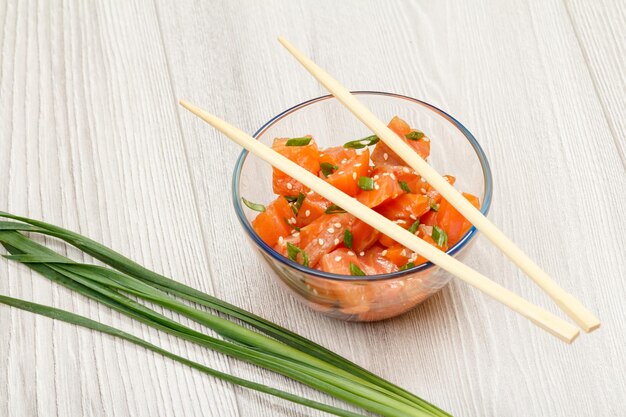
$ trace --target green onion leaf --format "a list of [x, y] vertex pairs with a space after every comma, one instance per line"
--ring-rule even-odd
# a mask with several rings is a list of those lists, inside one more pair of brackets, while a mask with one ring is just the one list
[[299, 196], [284, 196], [285, 199], [290, 203], [292, 203], [296, 201], [298, 197]]
[[365, 191], [370, 191], [374, 189], [375, 187], [375, 183], [373, 178], [361, 176], [358, 180], [358, 187]]
[[311, 137], [300, 137], [298, 138], [293, 138], [289, 139], [286, 143], [286, 146], [305, 146], [309, 144], [312, 139]]
[[264, 205], [251, 202], [243, 197], [241, 197], [242, 201], [246, 206], [252, 210], [260, 212], [264, 212], [266, 209], [266, 207]]
[[418, 229], [418, 228], [420, 224], [420, 220], [418, 218], [408, 229], [408, 231], [413, 234], [415, 234]]
[[353, 241], [353, 236], [349, 229], [345, 229], [344, 232], [344, 244], [347, 248], [352, 249]]
[[346, 211], [340, 207], [334, 204], [332, 204], [325, 210], [325, 214], [336, 214], [345, 213]]
[[432, 233], [432, 237], [434, 241], [437, 245], [442, 247], [447, 245], [448, 241], [448, 237], [446, 232], [437, 226], [433, 226]]
[[291, 206], [292, 209], [295, 215], [297, 215], [302, 204], [305, 198], [305, 196], [304, 194], [300, 192], [298, 195], [298, 196]]
[[379, 142], [380, 139], [376, 135], [372, 135], [361, 139], [348, 142], [344, 144], [344, 148], [359, 149], [365, 148], [365, 147], [373, 145]]
[[321, 170], [324, 176], [327, 177], [332, 174], [334, 170], [338, 169], [338, 166], [332, 164], [327, 162], [321, 162], [320, 165]]
[[415, 264], [413, 262], [409, 262], [398, 269], [401, 271], [405, 270], [415, 267]]
[[366, 275], [357, 265], [352, 262], [350, 262], [350, 267], [349, 265], [351, 275], [354, 276], [364, 276]]
[[438, 204], [433, 200], [431, 200], [430, 203], [430, 210], [435, 211], [433, 212], [438, 212], [439, 210], [439, 204]]
[[309, 261], [307, 253], [303, 250], [295, 245], [289, 242], [288, 241], [287, 246], [288, 258], [295, 262], [299, 262], [297, 259], [297, 255], [300, 254], [302, 255], [302, 265], [306, 267], [309, 267]]
[[411, 193], [411, 190], [407, 183], [408, 182], [402, 181], [398, 181], [400, 186], [402, 190], [408, 193]]
[[420, 131], [413, 131], [405, 135], [405, 136], [407, 139], [416, 141], [419, 140], [424, 137], [424, 133]]

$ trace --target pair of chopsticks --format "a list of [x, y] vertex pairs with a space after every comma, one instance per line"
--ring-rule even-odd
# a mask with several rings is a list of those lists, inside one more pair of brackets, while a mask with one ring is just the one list
[[[180, 100], [181, 105], [208, 123], [238, 144], [351, 214], [445, 270], [530, 320], [540, 327], [570, 344], [579, 335], [579, 330], [570, 323], [531, 303], [428, 243], [324, 181], [239, 129], [184, 100]], [[532, 260], [426, 162], [336, 80], [323, 70], [285, 39], [279, 36], [280, 43], [335, 97], [410, 166], [416, 171], [466, 218], [529, 276], [583, 329], [589, 333], [600, 326], [599, 320], [575, 298], [561, 288]]]

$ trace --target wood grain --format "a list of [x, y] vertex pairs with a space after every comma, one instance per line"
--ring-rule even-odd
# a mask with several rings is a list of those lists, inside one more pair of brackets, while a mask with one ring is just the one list
[[[626, 229], [624, 143], [624, 4], [618, 0], [597, 3], [548, 1], [383, 2], [191, 1], [34, 2], [12, 0], [0, 3], [0, 193], [0, 209], [37, 217], [78, 230], [153, 268], [302, 333], [415, 392], [459, 416], [620, 416], [626, 413], [624, 293]], [[455, 282], [417, 309], [397, 319], [375, 324], [348, 324], [321, 317], [297, 303], [276, 282], [248, 247], [230, 206], [230, 174], [239, 150], [175, 106], [182, 96], [250, 132], [287, 107], [324, 92], [275, 41], [277, 34], [285, 35], [350, 88], [391, 91], [424, 99], [453, 114], [473, 132], [488, 153], [495, 178], [494, 202], [490, 217], [564, 286], [599, 315], [604, 328], [566, 347], [465, 285]], [[208, 416], [321, 415], [209, 379], [128, 344], [0, 306], [0, 415], [23, 416]], [[216, 367], [301, 392], [309, 392], [289, 382], [149, 330], [78, 297], [13, 264], [0, 261], [0, 293], [66, 308], [123, 328]], [[556, 313], [551, 301], [487, 243], [480, 239], [468, 264]]]

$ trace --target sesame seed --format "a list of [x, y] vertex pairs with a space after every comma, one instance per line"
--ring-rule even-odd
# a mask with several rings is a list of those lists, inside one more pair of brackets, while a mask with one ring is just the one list
[[362, 163], [358, 163], [354, 165], [354, 167], [358, 167], [362, 166]]
[[318, 293], [317, 289], [313, 288], [312, 291], [313, 294], [317, 296], [318, 294]]
[[405, 257], [407, 256], [406, 249], [404, 249], [401, 251], [401, 255]]
[[301, 234], [297, 231], [295, 229], [292, 233], [293, 238], [294, 237], [297, 237]]
[[395, 223], [400, 224], [404, 224], [408, 223], [406, 221], [402, 219], [397, 219], [399, 220], [395, 220]]
[[425, 188], [421, 188], [420, 191], [422, 194], [426, 194], [426, 192], [427, 192]]
[[417, 220], [417, 218], [414, 214], [410, 214], [409, 217], [413, 220]]
[[404, 173], [410, 173], [410, 169], [407, 167], [403, 167], [402, 169]]
[[392, 173], [391, 172], [390, 177], [394, 180], [396, 180], [396, 176]]
[[341, 227], [341, 223], [337, 222], [338, 223], [334, 223], [334, 227], [339, 228]]
[[378, 180], [380, 178], [379, 175], [375, 175], [372, 177], [374, 180]]
[[383, 177], [388, 176], [390, 176], [390, 173], [386, 172], [382, 174]]
[[307, 195], [311, 195], [315, 192], [312, 190], [311, 190], [307, 192]]
[[293, 187], [293, 185], [292, 184], [288, 182], [286, 186], [287, 188], [287, 189], [291, 190]]
[[357, 173], [355, 172], [353, 172], [352, 175], [353, 180], [356, 180], [357, 176]]
[[311, 213], [310, 210], [306, 210], [305, 213], [305, 217], [309, 217]]
[[362, 250], [359, 254], [359, 256], [364, 256], [365, 252], [363, 251]]
[[384, 152], [383, 157], [385, 161], [388, 160], [389, 156], [386, 152], [385, 154]]
[[415, 253], [413, 253], [409, 259], [410, 262], [415, 262], [417, 259], [417, 254]]
[[341, 241], [337, 238], [335, 238], [334, 241], [334, 245], [338, 245], [340, 242]]
[[423, 178], [420, 178], [420, 181], [425, 183], [427, 181]]
[[336, 174], [340, 175], [344, 174], [344, 171], [340, 171]]
[[333, 233], [335, 232], [334, 228], [331, 227], [327, 229], [327, 232], [332, 234]]
[[319, 156], [321, 157], [325, 155], [324, 153], [320, 153]]
[[346, 160], [345, 158], [341, 160], [341, 163], [344, 164], [347, 162], [347, 158]]
[[283, 244], [284, 243], [284, 239], [281, 235], [278, 240], [279, 244]]
[[386, 256], [388, 252], [389, 251], [385, 249], [385, 251], [384, 249], [381, 253], [382, 256]]
[[403, 281], [399, 281], [399, 285], [403, 287], [404, 285], [405, 287], [405, 282]]
[[348, 255], [353, 256], [355, 256], [355, 253], [351, 251], [348, 251]]
[[377, 184], [375, 184], [374, 187], [375, 190], [379, 190], [380, 186]]
[[341, 261], [342, 257], [340, 256], [336, 256], [334, 259], [335, 262], [337, 262]]
[[325, 242], [324, 239], [320, 239], [322, 238], [318, 239], [318, 243], [320, 246], [324, 245]]

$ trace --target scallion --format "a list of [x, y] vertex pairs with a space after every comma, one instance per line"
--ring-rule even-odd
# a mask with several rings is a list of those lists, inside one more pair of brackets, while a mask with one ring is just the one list
[[363, 190], [365, 191], [369, 191], [374, 190], [375, 186], [375, 182], [373, 178], [362, 176], [358, 178], [358, 187]]
[[421, 139], [424, 137], [424, 133], [420, 131], [412, 131], [404, 136], [410, 140], [416, 141]]
[[263, 204], [254, 203], [248, 200], [243, 197], [241, 197], [242, 201], [246, 206], [252, 210], [260, 212], [265, 212], [266, 208]]
[[309, 260], [308, 255], [304, 250], [289, 242], [288, 241], [287, 246], [288, 258], [295, 262], [299, 262], [297, 258], [298, 254], [301, 254], [302, 258], [302, 265], [306, 267], [309, 267]]
[[298, 138], [292, 138], [288, 140], [287, 141], [285, 145], [288, 146], [305, 146], [309, 144], [313, 138], [309, 137], [300, 137]]
[[437, 226], [435, 225], [432, 230], [432, 236], [431, 236], [436, 244], [441, 247], [446, 246], [448, 242], [448, 237], [446, 232]]
[[411, 190], [407, 183], [408, 182], [402, 181], [398, 181], [399, 184], [401, 189], [407, 193], [411, 193]]
[[353, 241], [353, 235], [350, 230], [346, 229], [344, 231], [344, 244], [347, 248], [352, 249]]
[[320, 163], [320, 168], [324, 176], [327, 177], [331, 175], [334, 171], [338, 169], [338, 166], [327, 162], [324, 162]]
[[346, 211], [340, 207], [334, 204], [332, 204], [325, 210], [325, 214], [338, 214], [345, 213]]
[[344, 144], [344, 148], [359, 149], [365, 148], [365, 147], [373, 145], [379, 142], [379, 137], [375, 135], [372, 135], [358, 140], [350, 141]]
[[357, 265], [352, 262], [350, 262], [349, 268], [352, 276], [364, 276], [366, 275]]

